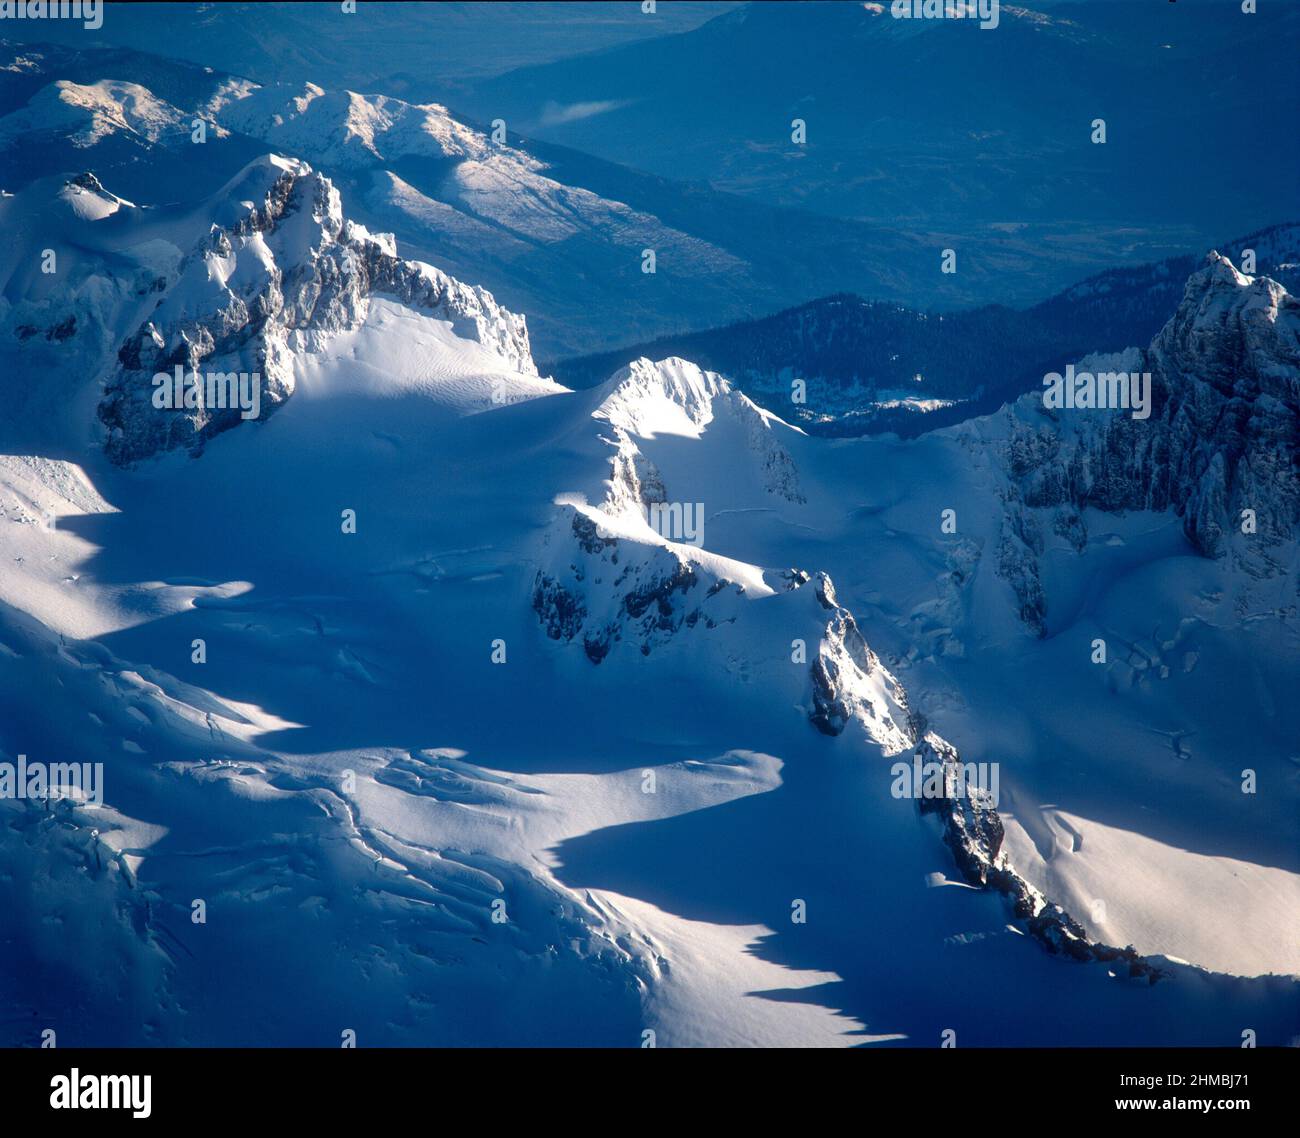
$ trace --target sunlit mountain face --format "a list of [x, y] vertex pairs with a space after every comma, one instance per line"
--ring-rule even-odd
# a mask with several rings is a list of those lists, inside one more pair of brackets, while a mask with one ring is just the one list
[[1300, 710], [1300, 328], [1294, 6], [1202, 3], [925, 6], [881, 4], [119, 5], [0, 26], [0, 1044], [123, 1047], [1184, 1047], [1291, 1046], [1300, 1034]]

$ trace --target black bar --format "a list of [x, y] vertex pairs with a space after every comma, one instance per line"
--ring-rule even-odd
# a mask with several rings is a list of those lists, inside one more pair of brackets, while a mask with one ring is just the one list
[[[761, 1122], [777, 1104], [824, 1113], [837, 1108], [858, 1119], [916, 1111], [916, 1122], [1053, 1119], [1070, 1127], [1124, 1116], [1186, 1120], [1195, 1116], [1235, 1134], [1293, 1107], [1300, 1049], [918, 1049], [866, 1047], [847, 1051], [765, 1050], [736, 1051], [650, 1050], [224, 1049], [125, 1050], [64, 1048], [0, 1051], [0, 1096], [6, 1123], [49, 1123], [61, 1115], [93, 1124], [113, 1114], [130, 1121], [163, 1123], [380, 1122], [394, 1110], [437, 1106], [429, 1125], [446, 1125], [455, 1115], [480, 1113], [495, 1128], [514, 1117], [529, 1125], [555, 1124], [566, 1117], [593, 1121], [593, 1107], [609, 1107], [605, 1122], [679, 1119], [702, 1098], [733, 1122], [752, 1110]], [[88, 1075], [149, 1076], [148, 1118], [134, 1118], [132, 1109], [52, 1108], [51, 1098], [75, 1068], [80, 1086]]]

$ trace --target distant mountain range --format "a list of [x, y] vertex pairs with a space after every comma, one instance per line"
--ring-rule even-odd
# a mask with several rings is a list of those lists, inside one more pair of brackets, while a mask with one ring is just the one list
[[[832, 3], [759, 2], [746, 5], [678, 35], [621, 45], [472, 82], [449, 82], [429, 92], [477, 117], [501, 117], [522, 132], [672, 178], [706, 180], [710, 186], [767, 202], [911, 229], [947, 229], [972, 240], [987, 226], [1066, 220], [1144, 227], [1173, 220], [1193, 226], [1203, 244], [1222, 232], [1243, 232], [1277, 220], [1276, 194], [1300, 178], [1300, 136], [1280, 125], [1300, 117], [1293, 63], [1300, 5], [1261, 2], [1255, 15], [1216, 0], [1146, 3], [1001, 4], [997, 28], [983, 31], [973, 19], [893, 19], [890, 2]], [[794, 119], [806, 123], [806, 143], [791, 142]], [[1093, 143], [1094, 121], [1105, 121], [1105, 144]]]
[[[505, 144], [494, 139], [491, 115], [477, 122], [438, 106], [308, 83], [260, 84], [237, 75], [119, 48], [87, 48], [6, 42], [0, 62], [0, 140], [4, 189], [14, 193], [36, 177], [93, 173], [116, 192], [144, 206], [200, 201], [269, 147], [304, 157], [333, 178], [350, 212], [373, 230], [393, 232], [404, 252], [485, 283], [503, 302], [530, 315], [536, 350], [548, 359], [579, 355], [629, 342], [713, 327], [844, 291], [925, 310], [1030, 304], [1101, 268], [1183, 252], [1200, 244], [1196, 229], [1183, 223], [1073, 225], [1046, 218], [1027, 224], [981, 226], [970, 242], [927, 215], [873, 224], [834, 217], [637, 169], [518, 135], [511, 120]], [[956, 246], [957, 273], [941, 272], [941, 251]], [[191, 142], [196, 117], [209, 125], [202, 148]], [[654, 273], [644, 272], [646, 250], [655, 253]]]
[[[763, 406], [819, 435], [855, 435], [893, 430], [906, 437], [985, 413], [1040, 385], [1044, 374], [1095, 350], [1114, 351], [1147, 344], [1178, 307], [1185, 281], [1204, 255], [1169, 258], [1152, 264], [1104, 271], [1022, 311], [996, 305], [949, 313], [926, 312], [851, 295], [831, 296], [763, 318], [567, 360], [541, 361], [541, 369], [569, 387], [594, 387], [632, 358], [680, 356], [728, 376]], [[1300, 286], [1300, 224], [1290, 222], [1227, 241], [1219, 248], [1234, 258], [1253, 248], [1257, 272], [1293, 290]], [[803, 379], [806, 402], [792, 402], [793, 380]]]

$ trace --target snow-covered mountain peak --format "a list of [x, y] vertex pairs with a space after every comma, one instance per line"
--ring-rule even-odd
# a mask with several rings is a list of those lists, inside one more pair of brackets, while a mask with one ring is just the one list
[[291, 152], [307, 154], [322, 165], [353, 169], [402, 158], [483, 159], [493, 149], [485, 135], [453, 118], [446, 108], [437, 104], [413, 104], [382, 95], [369, 95], [347, 90], [328, 92], [316, 84], [260, 86], [244, 80], [233, 80], [223, 85], [210, 103], [210, 109], [227, 126]]
[[[108, 431], [106, 450], [114, 461], [126, 464], [178, 446], [198, 453], [209, 438], [250, 418], [264, 419], [292, 395], [300, 353], [320, 351], [338, 333], [359, 329], [370, 314], [372, 299], [387, 298], [450, 326], [453, 335], [477, 344], [502, 367], [525, 376], [537, 376], [524, 319], [499, 307], [487, 291], [461, 283], [428, 264], [398, 259], [392, 236], [375, 234], [344, 217], [340, 196], [332, 181], [301, 161], [270, 154], [250, 164], [225, 186], [206, 212], [218, 219], [182, 262], [174, 279], [162, 281], [162, 296], [118, 352], [119, 369], [108, 382], [99, 414]], [[173, 372], [257, 376], [257, 405], [159, 407], [155, 375]]]
[[60, 80], [39, 89], [26, 106], [0, 118], [0, 148], [11, 145], [20, 134], [56, 132], [67, 137], [74, 147], [92, 147], [110, 135], [119, 134], [149, 143], [156, 143], [180, 134], [187, 118], [184, 112], [137, 83], [108, 79], [89, 84]]
[[1240, 286], [1249, 283], [1249, 278], [1237, 270], [1228, 257], [1215, 250], [1211, 250], [1206, 256], [1204, 268], [1190, 278], [1188, 284], [1190, 288], [1202, 279], [1223, 282]]
[[78, 220], [97, 221], [114, 214], [123, 207], [134, 209], [134, 204], [107, 191], [93, 173], [85, 172], [66, 181], [57, 196]]
[[1147, 348], [1085, 357], [1074, 364], [1076, 376], [1138, 384], [1150, 393], [1147, 417], [1123, 407], [1045, 407], [1043, 393], [1028, 393], [1002, 414], [962, 425], [953, 434], [971, 444], [995, 437], [1006, 479], [999, 573], [1012, 584], [1022, 620], [1042, 635], [1050, 600], [1040, 582], [1039, 565], [1051, 531], [1082, 555], [1097, 523], [1090, 510], [1116, 515], [1131, 511], [1172, 512], [1181, 518], [1185, 535], [1197, 553], [1214, 558], [1229, 556], [1246, 573], [1243, 582], [1293, 573], [1300, 507], [1300, 304], [1281, 284], [1265, 276], [1248, 277], [1217, 251], [1189, 279], [1177, 310]]
[[782, 430], [802, 435], [803, 431], [755, 403], [728, 379], [680, 357], [669, 357], [655, 361], [642, 356], [620, 369], [597, 390], [601, 399], [594, 415], [633, 435], [651, 439], [656, 433], [681, 434], [698, 437], [718, 414], [725, 413], [766, 428], [776, 425]]
[[601, 663], [619, 640], [631, 641], [644, 656], [686, 630], [712, 630], [736, 620], [748, 601], [775, 594], [762, 567], [711, 551], [705, 527], [709, 516], [745, 502], [802, 504], [796, 465], [778, 432], [796, 435], [794, 429], [761, 411], [721, 376], [675, 356], [656, 361], [643, 357], [629, 362], [592, 393], [590, 417], [600, 425], [600, 440], [609, 449], [608, 472], [590, 505], [585, 494], [569, 496], [559, 503], [565, 507], [545, 537], [533, 590], [533, 607], [551, 639], [581, 642], [591, 662]]
[[1180, 306], [1150, 347], [1167, 377], [1184, 383], [1207, 382], [1221, 394], [1253, 401], [1262, 393], [1296, 405], [1300, 382], [1300, 304], [1277, 282], [1265, 276], [1251, 277], [1240, 273], [1227, 258], [1217, 252], [1208, 253], [1204, 266], [1189, 278]]
[[594, 415], [633, 435], [650, 438], [657, 434], [676, 434], [697, 437], [714, 417], [714, 399], [731, 391], [730, 385], [716, 373], [705, 371], [689, 361], [674, 357], [655, 362], [642, 356], [618, 371], [602, 388], [603, 397]]
[[[762, 501], [773, 495], [795, 505], [804, 501], [797, 467], [787, 445], [800, 432], [755, 404], [721, 376], [675, 356], [654, 362], [642, 357], [623, 367], [596, 391], [597, 404], [591, 415], [614, 429], [608, 441], [614, 449], [604, 508], [612, 514], [629, 511], [642, 516], [647, 510], [710, 498], [719, 505], [719, 462], [729, 466], [731, 487], [742, 495], [752, 490]], [[701, 440], [707, 432], [711, 445], [681, 449], [672, 440]]]

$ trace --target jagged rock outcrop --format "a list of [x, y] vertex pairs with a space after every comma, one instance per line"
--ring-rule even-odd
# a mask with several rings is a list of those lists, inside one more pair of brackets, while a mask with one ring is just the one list
[[1168, 974], [1129, 946], [1119, 948], [1091, 940], [1083, 926], [1059, 905], [1045, 898], [1016, 872], [1002, 850], [1004, 827], [989, 793], [966, 782], [960, 792], [957, 787], [964, 781], [958, 751], [939, 736], [922, 730], [917, 740], [915, 753], [923, 763], [938, 762], [943, 766], [944, 795], [918, 799], [922, 814], [937, 814], [943, 825], [944, 841], [968, 883], [996, 890], [1009, 900], [1013, 912], [1029, 934], [1049, 951], [1079, 962], [1110, 962], [1124, 967], [1126, 976], [1154, 983]]
[[[1050, 425], [1036, 424], [1009, 408], [1010, 435], [1005, 448], [1005, 467], [1022, 488], [1025, 506], [1059, 511], [1054, 524], [1082, 540], [1082, 509], [1173, 511], [1182, 518], [1187, 539], [1205, 557], [1225, 556], [1233, 534], [1242, 534], [1243, 511], [1253, 511], [1255, 530], [1248, 543], [1237, 543], [1242, 566], [1262, 576], [1276, 570], [1267, 550], [1294, 537], [1300, 510], [1300, 303], [1273, 279], [1242, 276], [1222, 255], [1214, 252], [1189, 280], [1177, 311], [1146, 350], [1096, 360], [1096, 370], [1151, 372], [1152, 402], [1150, 419], [1134, 419], [1127, 411], [1057, 410]], [[1021, 404], [1042, 403], [1038, 395], [1029, 395]]]
[[887, 755], [895, 754], [909, 746], [911, 741], [908, 725], [910, 714], [903, 688], [867, 644], [850, 612], [838, 603], [833, 584], [825, 573], [817, 573], [815, 587], [818, 603], [830, 614], [819, 647], [810, 669], [814, 701], [808, 718], [825, 735], [839, 735], [851, 721], [857, 720]]
[[712, 629], [735, 620], [738, 606], [746, 598], [743, 584], [698, 567], [684, 547], [648, 543], [606, 530], [598, 520], [577, 507], [566, 507], [572, 514], [561, 518], [548, 536], [546, 545], [568, 563], [537, 570], [530, 603], [548, 637], [565, 642], [579, 640], [590, 662], [600, 664], [618, 642], [628, 641], [645, 656], [683, 629]]
[[865, 642], [851, 613], [838, 604], [830, 578], [818, 573], [816, 586], [819, 602], [830, 614], [819, 651], [810, 668], [814, 698], [808, 719], [823, 734], [839, 735], [855, 720], [888, 757], [909, 749], [924, 768], [936, 763], [942, 770], [942, 794], [916, 798], [921, 813], [938, 815], [943, 827], [943, 839], [963, 877], [972, 885], [993, 889], [1007, 897], [1017, 920], [1049, 951], [1079, 961], [1119, 962], [1125, 967], [1127, 976], [1154, 982], [1166, 974], [1130, 947], [1120, 949], [1091, 940], [1082, 926], [1062, 907], [1046, 899], [1017, 873], [1002, 849], [1005, 831], [992, 794], [966, 777], [957, 748], [927, 728], [923, 715], [909, 709], [906, 692]]
[[181, 264], [177, 279], [165, 289], [149, 319], [118, 350], [118, 370], [108, 379], [98, 415], [107, 429], [105, 448], [112, 461], [125, 465], [177, 447], [198, 454], [209, 439], [247, 419], [248, 407], [156, 407], [153, 402], [155, 373], [256, 373], [260, 378], [258, 418], [270, 416], [294, 391], [294, 353], [318, 349], [331, 335], [358, 327], [366, 317], [371, 296], [384, 296], [451, 323], [458, 334], [483, 344], [525, 374], [536, 375], [524, 319], [499, 307], [487, 291], [464, 284], [423, 263], [398, 259], [392, 237], [374, 234], [344, 218], [339, 195], [331, 181], [297, 160], [269, 157], [243, 171], [217, 198], [225, 211], [231, 201], [250, 200], [230, 224], [214, 224], [207, 238]]
[[1128, 409], [1045, 409], [1041, 393], [1029, 394], [1005, 410], [1001, 462], [1006, 478], [997, 572], [1010, 585], [1020, 620], [1036, 635], [1044, 635], [1049, 600], [1040, 581], [1038, 562], [1048, 528], [1082, 553], [1090, 540], [1084, 511], [1171, 511], [1180, 518], [1188, 541], [1203, 557], [1228, 557], [1249, 577], [1266, 578], [1292, 570], [1281, 548], [1294, 541], [1300, 517], [1300, 303], [1269, 277], [1246, 277], [1215, 252], [1188, 281], [1179, 308], [1147, 349], [1088, 357], [1078, 363], [1078, 372], [1151, 375], [1150, 418], [1134, 418]]

